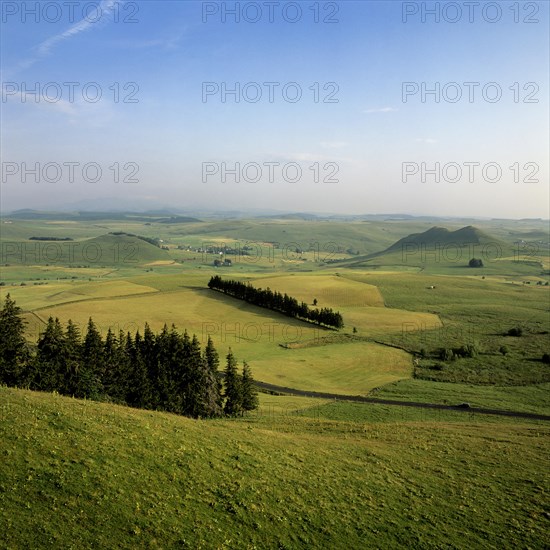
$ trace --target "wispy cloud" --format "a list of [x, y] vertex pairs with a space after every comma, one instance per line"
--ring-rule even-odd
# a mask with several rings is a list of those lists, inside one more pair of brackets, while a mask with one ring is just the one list
[[161, 38], [145, 40], [118, 40], [115, 44], [117, 47], [134, 50], [139, 49], [150, 49], [157, 48], [167, 50], [174, 50], [180, 47], [180, 44], [185, 34], [183, 30], [174, 35]]
[[366, 114], [379, 113], [385, 113], [394, 112], [398, 111], [398, 109], [391, 107], [383, 107], [381, 108], [374, 108], [365, 110], [362, 112]]
[[77, 114], [74, 104], [66, 100], [60, 99], [52, 101], [42, 94], [38, 95], [29, 92], [13, 91], [3, 84], [2, 91], [2, 100], [4, 103], [11, 102], [20, 104], [47, 108], [56, 110], [65, 114], [73, 116]]
[[433, 144], [438, 143], [438, 140], [433, 138], [417, 138], [415, 141], [417, 142], [429, 144]]
[[102, 0], [97, 7], [97, 17], [94, 13], [94, 19], [86, 17], [74, 24], [64, 31], [48, 38], [36, 46], [33, 50], [34, 55], [18, 63], [17, 71], [25, 70], [29, 68], [42, 58], [50, 54], [56, 45], [77, 35], [88, 30], [94, 26], [97, 28], [108, 21], [110, 16], [118, 6], [123, 4], [126, 0]]
[[103, 99], [95, 103], [91, 103], [81, 99], [70, 101], [63, 99], [57, 99], [53, 101], [43, 94], [37, 95], [33, 93], [18, 91], [14, 91], [3, 86], [2, 94], [4, 103], [15, 105], [19, 104], [22, 108], [31, 109], [36, 109], [47, 115], [48, 113], [52, 114], [64, 115], [67, 123], [73, 125], [96, 128], [109, 127], [115, 115], [114, 106], [108, 101]]
[[76, 35], [87, 30], [92, 26], [106, 21], [108, 16], [115, 8], [117, 4], [121, 4], [123, 0], [101, 0], [97, 10], [99, 13], [99, 17], [93, 20], [85, 18], [76, 23], [63, 32], [53, 36], [42, 42], [37, 48], [39, 55], [43, 56], [49, 54], [55, 45]]

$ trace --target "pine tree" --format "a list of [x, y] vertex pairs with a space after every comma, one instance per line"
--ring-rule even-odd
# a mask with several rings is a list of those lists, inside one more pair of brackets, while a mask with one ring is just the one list
[[184, 384], [185, 368], [185, 353], [184, 348], [188, 347], [188, 343], [185, 343], [183, 338], [177, 331], [173, 324], [171, 330], [167, 333], [166, 354], [167, 359], [165, 368], [167, 380], [166, 390], [167, 401], [166, 410], [180, 414], [183, 409], [183, 398], [181, 390]]
[[21, 308], [15, 305], [15, 301], [11, 299], [10, 294], [6, 294], [3, 307], [0, 311], [0, 384], [5, 384], [11, 386], [26, 385], [28, 372], [28, 361], [29, 357], [26, 342], [24, 335], [25, 323], [21, 317]]
[[156, 409], [160, 406], [160, 396], [158, 380], [159, 376], [158, 359], [156, 341], [156, 337], [146, 321], [144, 331], [144, 335], [141, 344], [141, 352], [150, 386], [150, 400], [148, 406], [149, 408]]
[[217, 403], [220, 411], [223, 409], [223, 398], [222, 393], [223, 391], [222, 376], [219, 370], [219, 355], [210, 336], [209, 335], [204, 354], [207, 366], [211, 374], [214, 378], [216, 382], [216, 388], [218, 399]]
[[63, 338], [62, 360], [60, 366], [60, 377], [58, 383], [58, 392], [65, 395], [76, 395], [78, 391], [78, 379], [81, 367], [81, 362], [82, 346], [80, 333], [78, 328], [69, 318]]
[[226, 360], [227, 360], [226, 364], [224, 381], [225, 391], [225, 398], [224, 413], [230, 416], [234, 416], [242, 412], [242, 397], [241, 380], [237, 368], [237, 363], [230, 348]]
[[61, 391], [62, 379], [64, 372], [64, 363], [63, 359], [64, 355], [65, 340], [63, 330], [58, 318], [49, 317], [46, 328], [44, 332], [39, 339], [37, 346], [38, 349], [35, 361], [36, 368], [31, 387], [42, 391]]
[[100, 334], [92, 319], [89, 318], [87, 329], [82, 348], [82, 356], [81, 365], [78, 373], [77, 380], [76, 397], [84, 397], [94, 399], [98, 399], [102, 391], [102, 383], [104, 367], [103, 354], [103, 342]]
[[257, 409], [259, 405], [259, 402], [257, 392], [249, 365], [245, 362], [243, 362], [243, 366], [241, 382], [242, 394], [242, 407], [244, 411], [251, 411]]
[[128, 396], [128, 405], [139, 408], [149, 408], [151, 403], [151, 386], [148, 378], [147, 371], [144, 360], [141, 353], [142, 345], [142, 338], [138, 331], [135, 336], [134, 342], [131, 341], [131, 337], [128, 337], [127, 341], [129, 344], [129, 352], [131, 365], [130, 370]]
[[169, 344], [170, 340], [167, 325], [165, 324], [160, 334], [156, 336], [157, 364], [157, 378], [156, 382], [158, 405], [161, 410], [169, 410], [170, 397], [171, 391], [171, 383], [169, 374], [170, 356]]
[[220, 399], [217, 376], [210, 369], [206, 358], [206, 354], [201, 354], [200, 343], [194, 334], [191, 343], [191, 353], [188, 361], [189, 377], [189, 383], [187, 387], [187, 393], [185, 397], [185, 414], [195, 418], [205, 418], [217, 416], [221, 415]]
[[177, 353], [173, 359], [172, 370], [176, 395], [175, 396], [176, 406], [178, 414], [187, 414], [191, 380], [190, 366], [191, 358], [194, 353], [192, 342], [186, 329], [182, 337], [178, 334], [174, 326], [172, 326], [172, 332], [178, 335]]
[[186, 331], [184, 337], [186, 351], [185, 364], [185, 374], [182, 380], [183, 384], [181, 390], [184, 405], [183, 410], [183, 414], [194, 417], [198, 416], [197, 412], [200, 408], [201, 394], [203, 390], [202, 386], [204, 383], [203, 376], [202, 359], [200, 343], [194, 334], [191, 340]]
[[[124, 361], [124, 355], [123, 348], [121, 352], [120, 343], [109, 327], [105, 341], [103, 351], [103, 356], [104, 364], [102, 385], [104, 393], [108, 396], [108, 398], [116, 403], [125, 403], [126, 392], [125, 383], [125, 377], [127, 366]], [[124, 343], [124, 334], [121, 330], [119, 335]]]

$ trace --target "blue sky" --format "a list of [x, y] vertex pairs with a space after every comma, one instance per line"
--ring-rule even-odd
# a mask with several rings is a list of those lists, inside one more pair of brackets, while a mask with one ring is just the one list
[[[343, 213], [403, 213], [460, 216], [521, 217], [549, 217], [549, 2], [475, 2], [471, 23], [465, 2], [273, 2], [272, 20], [265, 2], [128, 1], [100, 0], [76, 4], [73, 14], [65, 2], [45, 2], [37, 14], [32, 13], [36, 2], [2, 2], [1, 74], [3, 91], [1, 107], [2, 209], [41, 208], [105, 199], [105, 208], [117, 204], [227, 210], [250, 208]], [[203, 97], [205, 82], [211, 90], [241, 86], [240, 102], [228, 93], [224, 103], [220, 92]], [[422, 102], [420, 90], [438, 85], [440, 90], [439, 103], [429, 93]], [[424, 12], [439, 5], [439, 22]], [[256, 103], [244, 99], [243, 90], [252, 98], [259, 89], [262, 95]], [[37, 168], [40, 173], [22, 178], [22, 170]], [[241, 22], [227, 12], [239, 5]], [[239, 183], [231, 172], [238, 162], [241, 170]], [[404, 82], [413, 93], [403, 100]], [[68, 165], [76, 162], [71, 182]], [[291, 103], [299, 86], [302, 97]], [[92, 102], [98, 89], [102, 99]], [[457, 89], [463, 98], [454, 102]], [[81, 168], [91, 162], [91, 172]]]

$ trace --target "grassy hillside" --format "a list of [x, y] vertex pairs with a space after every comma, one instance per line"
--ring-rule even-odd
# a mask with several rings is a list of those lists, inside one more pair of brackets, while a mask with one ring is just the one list
[[[104, 335], [109, 327], [115, 330], [142, 330], [146, 318], [155, 332], [160, 330], [165, 322], [175, 322], [178, 327], [196, 334], [204, 344], [210, 334], [220, 354], [225, 355], [230, 347], [237, 355], [249, 361], [257, 379], [280, 385], [312, 390], [362, 394], [383, 383], [410, 376], [412, 369], [410, 357], [403, 351], [363, 341], [332, 342], [333, 332], [223, 296], [207, 289], [203, 291], [195, 290], [145, 294], [138, 297], [127, 296], [114, 299], [101, 299], [84, 302], [73, 302], [36, 311], [36, 315], [44, 322], [49, 316], [58, 317], [64, 322], [71, 318], [83, 331], [90, 315]], [[402, 317], [395, 316], [395, 329], [399, 328]], [[304, 347], [282, 347], [300, 342]], [[410, 314], [411, 322], [417, 322], [417, 316]]]
[[498, 241], [480, 229], [473, 226], [468, 226], [452, 231], [444, 227], [439, 227], [435, 226], [424, 232], [411, 234], [401, 239], [388, 248], [386, 251], [401, 250], [413, 250], [421, 246], [431, 247], [435, 248], [437, 246], [443, 247], [453, 244], [460, 246], [469, 245], [477, 245], [489, 243], [503, 245], [503, 241]]
[[[272, 218], [234, 219], [209, 219], [200, 223], [186, 221], [185, 217], [128, 214], [109, 217], [92, 215], [60, 216], [6, 218], [2, 226], [2, 246], [24, 242], [32, 236], [69, 237], [77, 241], [101, 237], [107, 233], [120, 231], [162, 240], [169, 250], [164, 256], [188, 267], [212, 265], [215, 256], [196, 251], [210, 246], [243, 248], [250, 245], [249, 256], [231, 256], [234, 271], [310, 271], [325, 266], [337, 265], [382, 270], [386, 268], [414, 271], [423, 270], [433, 273], [455, 274], [459, 270], [464, 270], [471, 256], [470, 247], [484, 258], [485, 268], [475, 270], [476, 274], [491, 275], [504, 272], [521, 276], [548, 276], [550, 247], [547, 225], [544, 221], [502, 221], [438, 220], [438, 224], [444, 223], [446, 228], [433, 228], [436, 221], [418, 218], [402, 220], [378, 218], [361, 220]], [[134, 268], [134, 263], [125, 260], [133, 256], [132, 249], [119, 250], [118, 259], [107, 246], [101, 265], [111, 265], [122, 271]], [[418, 239], [405, 250], [391, 248], [408, 238]], [[437, 255], [425, 253], [435, 241], [441, 250]], [[472, 243], [457, 249], [455, 241]], [[162, 258], [140, 261], [138, 256], [137, 266]], [[424, 235], [432, 243], [428, 247], [422, 240]], [[57, 263], [59, 267], [67, 266], [64, 260]]]
[[34, 285], [18, 286], [8, 289], [10, 294], [20, 307], [26, 310], [36, 310], [50, 307], [55, 304], [84, 301], [99, 298], [110, 298], [155, 292], [157, 289], [123, 280], [83, 282], [74, 280], [70, 282], [49, 283], [42, 285]]
[[545, 548], [549, 524], [547, 506], [547, 457], [550, 450], [550, 429], [541, 423], [507, 422], [492, 423], [395, 421], [369, 422], [355, 407], [329, 408], [315, 417], [290, 415], [204, 422], [168, 415], [0, 387], [0, 528], [4, 548], [90, 548], [94, 547], [141, 548], [366, 548], [516, 547]]
[[383, 298], [375, 286], [326, 273], [260, 277], [249, 274], [255, 285], [287, 292], [311, 303], [313, 297], [318, 297], [318, 307], [334, 307], [341, 311], [347, 326], [344, 332], [353, 338], [338, 339], [335, 332], [272, 312], [210, 290], [206, 287], [208, 273], [190, 274], [186, 272], [176, 276], [151, 274], [109, 281], [50, 283], [46, 285], [6, 288], [21, 307], [29, 311], [27, 333], [34, 341], [50, 315], [65, 324], [70, 318], [84, 331], [90, 315], [104, 336], [108, 330], [143, 331], [146, 320], [154, 331], [159, 331], [165, 323], [196, 334], [204, 344], [211, 335], [222, 357], [231, 347], [236, 354], [249, 362], [257, 379], [279, 385], [314, 391], [329, 391], [342, 394], [363, 394], [380, 385], [412, 376], [411, 357], [401, 350], [379, 345], [365, 339], [400, 332], [404, 323], [416, 326], [440, 327], [439, 318], [431, 313], [385, 308]]
[[[482, 276], [504, 274], [547, 280], [548, 272], [547, 264], [550, 252], [548, 243], [550, 236], [537, 229], [523, 235], [524, 239], [517, 237], [517, 233], [508, 232], [505, 240], [494, 236], [479, 228], [470, 225], [452, 231], [445, 227], [432, 227], [426, 231], [410, 234], [398, 240], [385, 249], [353, 258], [340, 259], [336, 262], [337, 266], [368, 269], [402, 268], [417, 269], [424, 272], [462, 276], [467, 275]], [[483, 267], [472, 268], [467, 265], [473, 257], [483, 261]]]
[[[542, 286], [550, 274], [547, 223], [539, 221], [403, 220], [368, 219], [347, 221], [301, 216], [250, 219], [205, 219], [202, 223], [152, 213], [141, 215], [36, 216], [26, 220], [24, 214], [1, 226], [0, 298], [8, 291], [24, 311], [28, 337], [34, 341], [50, 315], [73, 320], [83, 331], [90, 315], [100, 330], [142, 331], [146, 320], [156, 332], [166, 323], [196, 334], [204, 343], [210, 334], [222, 358], [230, 348], [250, 365], [256, 380], [304, 390], [453, 405], [466, 401], [477, 407], [550, 414], [550, 371], [540, 358], [548, 349], [550, 287]], [[260, 394], [260, 410], [237, 420], [193, 421], [183, 417], [0, 387], [0, 547], [5, 548], [236, 548], [546, 548], [550, 526], [547, 465], [550, 443], [548, 423], [467, 412]], [[346, 325], [340, 332], [323, 329], [209, 290], [206, 283], [213, 273], [287, 293], [307, 303], [341, 311]], [[504, 252], [478, 269], [468, 268], [469, 247], [455, 247], [462, 242], [482, 245], [492, 241]], [[252, 256], [232, 256], [232, 267], [213, 268], [217, 250], [206, 253], [204, 247], [228, 245], [240, 250], [251, 243]], [[441, 360], [436, 351], [474, 342], [479, 352], [475, 357]], [[448, 247], [441, 257], [421, 255], [427, 238]], [[65, 256], [33, 259], [34, 247], [52, 254], [60, 247]], [[69, 237], [75, 241], [28, 241], [30, 236]], [[165, 251], [127, 233], [164, 241]], [[23, 245], [29, 253], [18, 261], [12, 245]], [[508, 329], [522, 327], [522, 337], [507, 336]], [[462, 251], [460, 260], [447, 256], [454, 250]], [[403, 256], [403, 243], [413, 244]]]
[[[47, 265], [64, 266], [75, 265], [95, 268], [109, 266], [121, 266], [134, 267], [158, 261], [172, 261], [167, 253], [158, 247], [135, 236], [107, 234], [83, 240], [59, 241], [35, 240], [15, 240], [2, 243], [0, 259], [1, 264], [30, 265]], [[50, 238], [50, 232], [32, 236]]]

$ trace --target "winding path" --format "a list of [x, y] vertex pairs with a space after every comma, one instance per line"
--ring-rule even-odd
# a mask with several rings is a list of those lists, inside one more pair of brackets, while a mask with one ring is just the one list
[[413, 402], [359, 396], [345, 395], [300, 390], [271, 384], [255, 380], [255, 383], [258, 388], [268, 391], [292, 395], [325, 399], [331, 399], [354, 402], [380, 404], [394, 406], [399, 406], [412, 407], [426, 409], [433, 409], [459, 411], [472, 414], [498, 415], [503, 416], [536, 420], [550, 421], [550, 416], [541, 414], [524, 412], [500, 410], [456, 405], [458, 406], [431, 403]]

